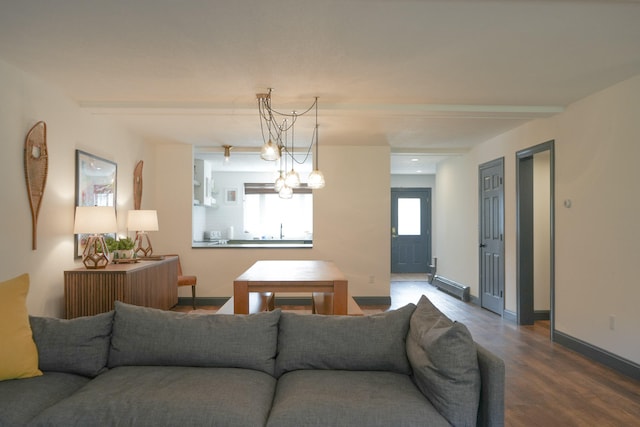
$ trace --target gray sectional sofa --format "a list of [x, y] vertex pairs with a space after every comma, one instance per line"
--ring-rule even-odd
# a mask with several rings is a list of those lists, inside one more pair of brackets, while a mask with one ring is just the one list
[[474, 342], [465, 326], [447, 319], [424, 296], [417, 304], [375, 315], [361, 317], [306, 315], [275, 311], [246, 315], [206, 315], [166, 312], [117, 302], [113, 312], [71, 320], [31, 317], [30, 322], [43, 376], [0, 382], [0, 426], [239, 426], [502, 426], [504, 418], [504, 365], [501, 360]]

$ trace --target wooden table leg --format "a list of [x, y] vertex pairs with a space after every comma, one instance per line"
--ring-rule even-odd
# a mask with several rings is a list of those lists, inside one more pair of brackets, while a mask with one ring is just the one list
[[348, 280], [335, 280], [334, 283], [333, 313], [336, 315], [348, 315]]
[[234, 314], [249, 314], [249, 300], [248, 281], [234, 281]]

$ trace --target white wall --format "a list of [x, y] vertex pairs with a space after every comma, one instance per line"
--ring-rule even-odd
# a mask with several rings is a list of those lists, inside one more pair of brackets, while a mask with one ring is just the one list
[[[137, 161], [145, 157], [145, 146], [138, 140], [102, 118], [92, 116], [80, 110], [77, 105], [57, 90], [46, 85], [36, 78], [0, 60], [0, 145], [3, 153], [0, 159], [1, 182], [0, 187], [0, 233], [5, 244], [0, 245], [0, 280], [5, 280], [23, 273], [29, 273], [31, 284], [27, 302], [30, 313], [36, 315], [62, 316], [64, 289], [63, 270], [83, 266], [74, 256], [73, 225], [75, 198], [75, 150], [80, 149], [118, 163], [117, 209], [120, 232], [126, 234], [126, 210], [133, 208], [132, 195], [133, 169]], [[31, 216], [25, 181], [23, 149], [26, 135], [31, 127], [40, 120], [45, 121], [47, 126], [47, 143], [49, 155], [48, 176], [38, 220], [38, 250], [31, 250]]]
[[[515, 259], [515, 152], [549, 140], [555, 139], [556, 217], [555, 248], [556, 252], [555, 309], [557, 330], [634, 362], [640, 362], [638, 339], [640, 288], [637, 283], [637, 265], [640, 258], [640, 224], [637, 219], [640, 203], [637, 193], [640, 171], [636, 163], [640, 155], [640, 122], [637, 117], [640, 106], [640, 75], [574, 103], [558, 116], [529, 123], [481, 144], [461, 159], [451, 159], [438, 169], [437, 192], [448, 196], [439, 200], [435, 231], [438, 244], [439, 269], [442, 275], [471, 286], [473, 295], [478, 295], [477, 216], [477, 170], [480, 163], [505, 156], [505, 272], [506, 288], [505, 302], [507, 310], [516, 311]], [[612, 314], [616, 320], [615, 330], [609, 330], [609, 318]], [[572, 200], [572, 208], [563, 208], [564, 199]]]
[[435, 188], [436, 175], [432, 174], [426, 175], [416, 175], [393, 174], [391, 177], [391, 188]]
[[[388, 231], [390, 222], [390, 183], [389, 160], [390, 152], [389, 147], [321, 146], [322, 170], [328, 183], [324, 189], [314, 191], [314, 246], [308, 249], [191, 248], [191, 234], [192, 150], [190, 145], [158, 145], [156, 152], [156, 199], [161, 231], [153, 239], [155, 253], [180, 253], [184, 272], [198, 276], [198, 296], [227, 297], [233, 294], [232, 281], [256, 261], [263, 259], [321, 259], [334, 261], [347, 277], [351, 294], [355, 296], [390, 296], [390, 239]], [[189, 289], [181, 290], [180, 296], [189, 296]], [[163, 171], [173, 171], [169, 175]]]

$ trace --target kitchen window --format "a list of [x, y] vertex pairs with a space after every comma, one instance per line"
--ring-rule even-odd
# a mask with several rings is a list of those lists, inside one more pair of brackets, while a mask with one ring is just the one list
[[[220, 153], [194, 153], [194, 179], [192, 215], [192, 248], [218, 248], [241, 247], [264, 248], [312, 248], [313, 236], [313, 193], [305, 184], [295, 190], [292, 199], [281, 199], [274, 189], [276, 173], [274, 163], [261, 160], [258, 153], [233, 153], [229, 162], [225, 163]], [[309, 173], [301, 169], [299, 174], [305, 178]]]

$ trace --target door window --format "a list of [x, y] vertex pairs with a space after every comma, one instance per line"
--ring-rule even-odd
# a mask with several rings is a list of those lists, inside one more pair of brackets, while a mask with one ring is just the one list
[[421, 235], [421, 207], [420, 198], [398, 198], [398, 235]]

